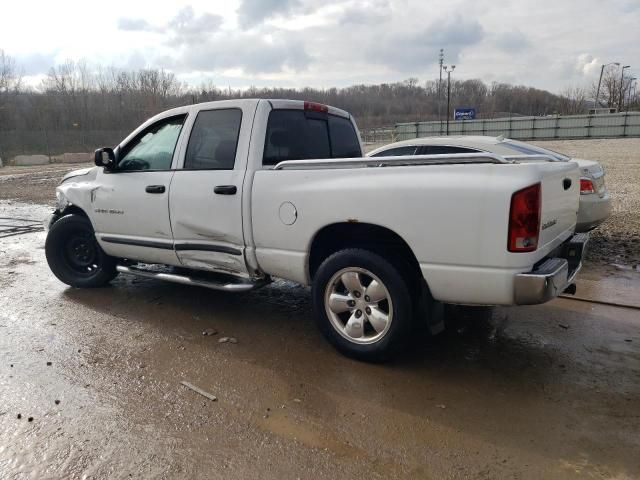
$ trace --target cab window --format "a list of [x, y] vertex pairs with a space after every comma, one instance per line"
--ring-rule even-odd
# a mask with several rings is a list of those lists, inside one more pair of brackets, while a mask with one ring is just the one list
[[362, 154], [358, 137], [352, 122], [348, 119], [331, 114], [289, 109], [277, 109], [270, 112], [268, 121], [263, 158], [263, 165], [274, 165], [282, 161], [289, 160], [318, 159], [360, 157]]
[[242, 116], [242, 111], [238, 109], [219, 109], [199, 112], [192, 129], [185, 157], [184, 169], [201, 169], [230, 170], [234, 168], [237, 147]]
[[174, 151], [186, 115], [180, 115], [164, 119], [146, 128], [124, 147], [116, 170], [123, 171], [156, 170], [170, 170]]

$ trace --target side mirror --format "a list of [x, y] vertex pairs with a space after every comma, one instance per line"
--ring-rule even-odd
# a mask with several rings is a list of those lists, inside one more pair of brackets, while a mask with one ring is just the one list
[[96, 166], [100, 166], [109, 169], [113, 168], [115, 165], [115, 154], [113, 149], [108, 147], [103, 147], [95, 150], [94, 158], [94, 162]]

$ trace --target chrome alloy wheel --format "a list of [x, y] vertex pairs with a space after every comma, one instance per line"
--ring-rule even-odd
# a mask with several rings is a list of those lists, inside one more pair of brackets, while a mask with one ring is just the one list
[[375, 275], [366, 269], [358, 267], [349, 267], [340, 270], [333, 275], [326, 288], [324, 300], [326, 313], [334, 329], [342, 336], [351, 342], [359, 344], [369, 344], [377, 342], [386, 335], [393, 319], [393, 305], [389, 292], [381, 280]]

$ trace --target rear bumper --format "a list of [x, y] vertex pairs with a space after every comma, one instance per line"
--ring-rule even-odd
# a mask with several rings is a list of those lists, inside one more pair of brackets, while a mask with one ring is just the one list
[[515, 278], [514, 291], [515, 303], [519, 305], [527, 305], [544, 303], [556, 297], [566, 290], [573, 282], [582, 265], [582, 260], [585, 254], [589, 236], [585, 232], [575, 235], [565, 242], [554, 252], [540, 263], [530, 272], [517, 274]]
[[586, 232], [596, 227], [605, 221], [611, 215], [611, 201], [609, 193], [605, 190], [605, 195], [601, 197], [597, 194], [580, 195], [580, 199], [576, 230], [578, 232]]

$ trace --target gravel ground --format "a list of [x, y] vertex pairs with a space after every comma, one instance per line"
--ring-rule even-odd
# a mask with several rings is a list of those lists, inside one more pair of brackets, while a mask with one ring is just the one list
[[92, 164], [88, 163], [86, 164], [53, 164], [42, 166], [19, 167], [11, 166], [0, 168], [0, 199], [13, 200], [30, 203], [45, 204], [51, 205], [55, 204], [55, 188], [65, 174], [71, 171], [92, 166]]
[[592, 262], [597, 263], [637, 266], [640, 262], [640, 139], [636, 138], [609, 140], [576, 140], [533, 142], [539, 146], [557, 151], [573, 157], [600, 161], [606, 171], [605, 182], [612, 199], [613, 213], [609, 220], [592, 232], [589, 258]]

